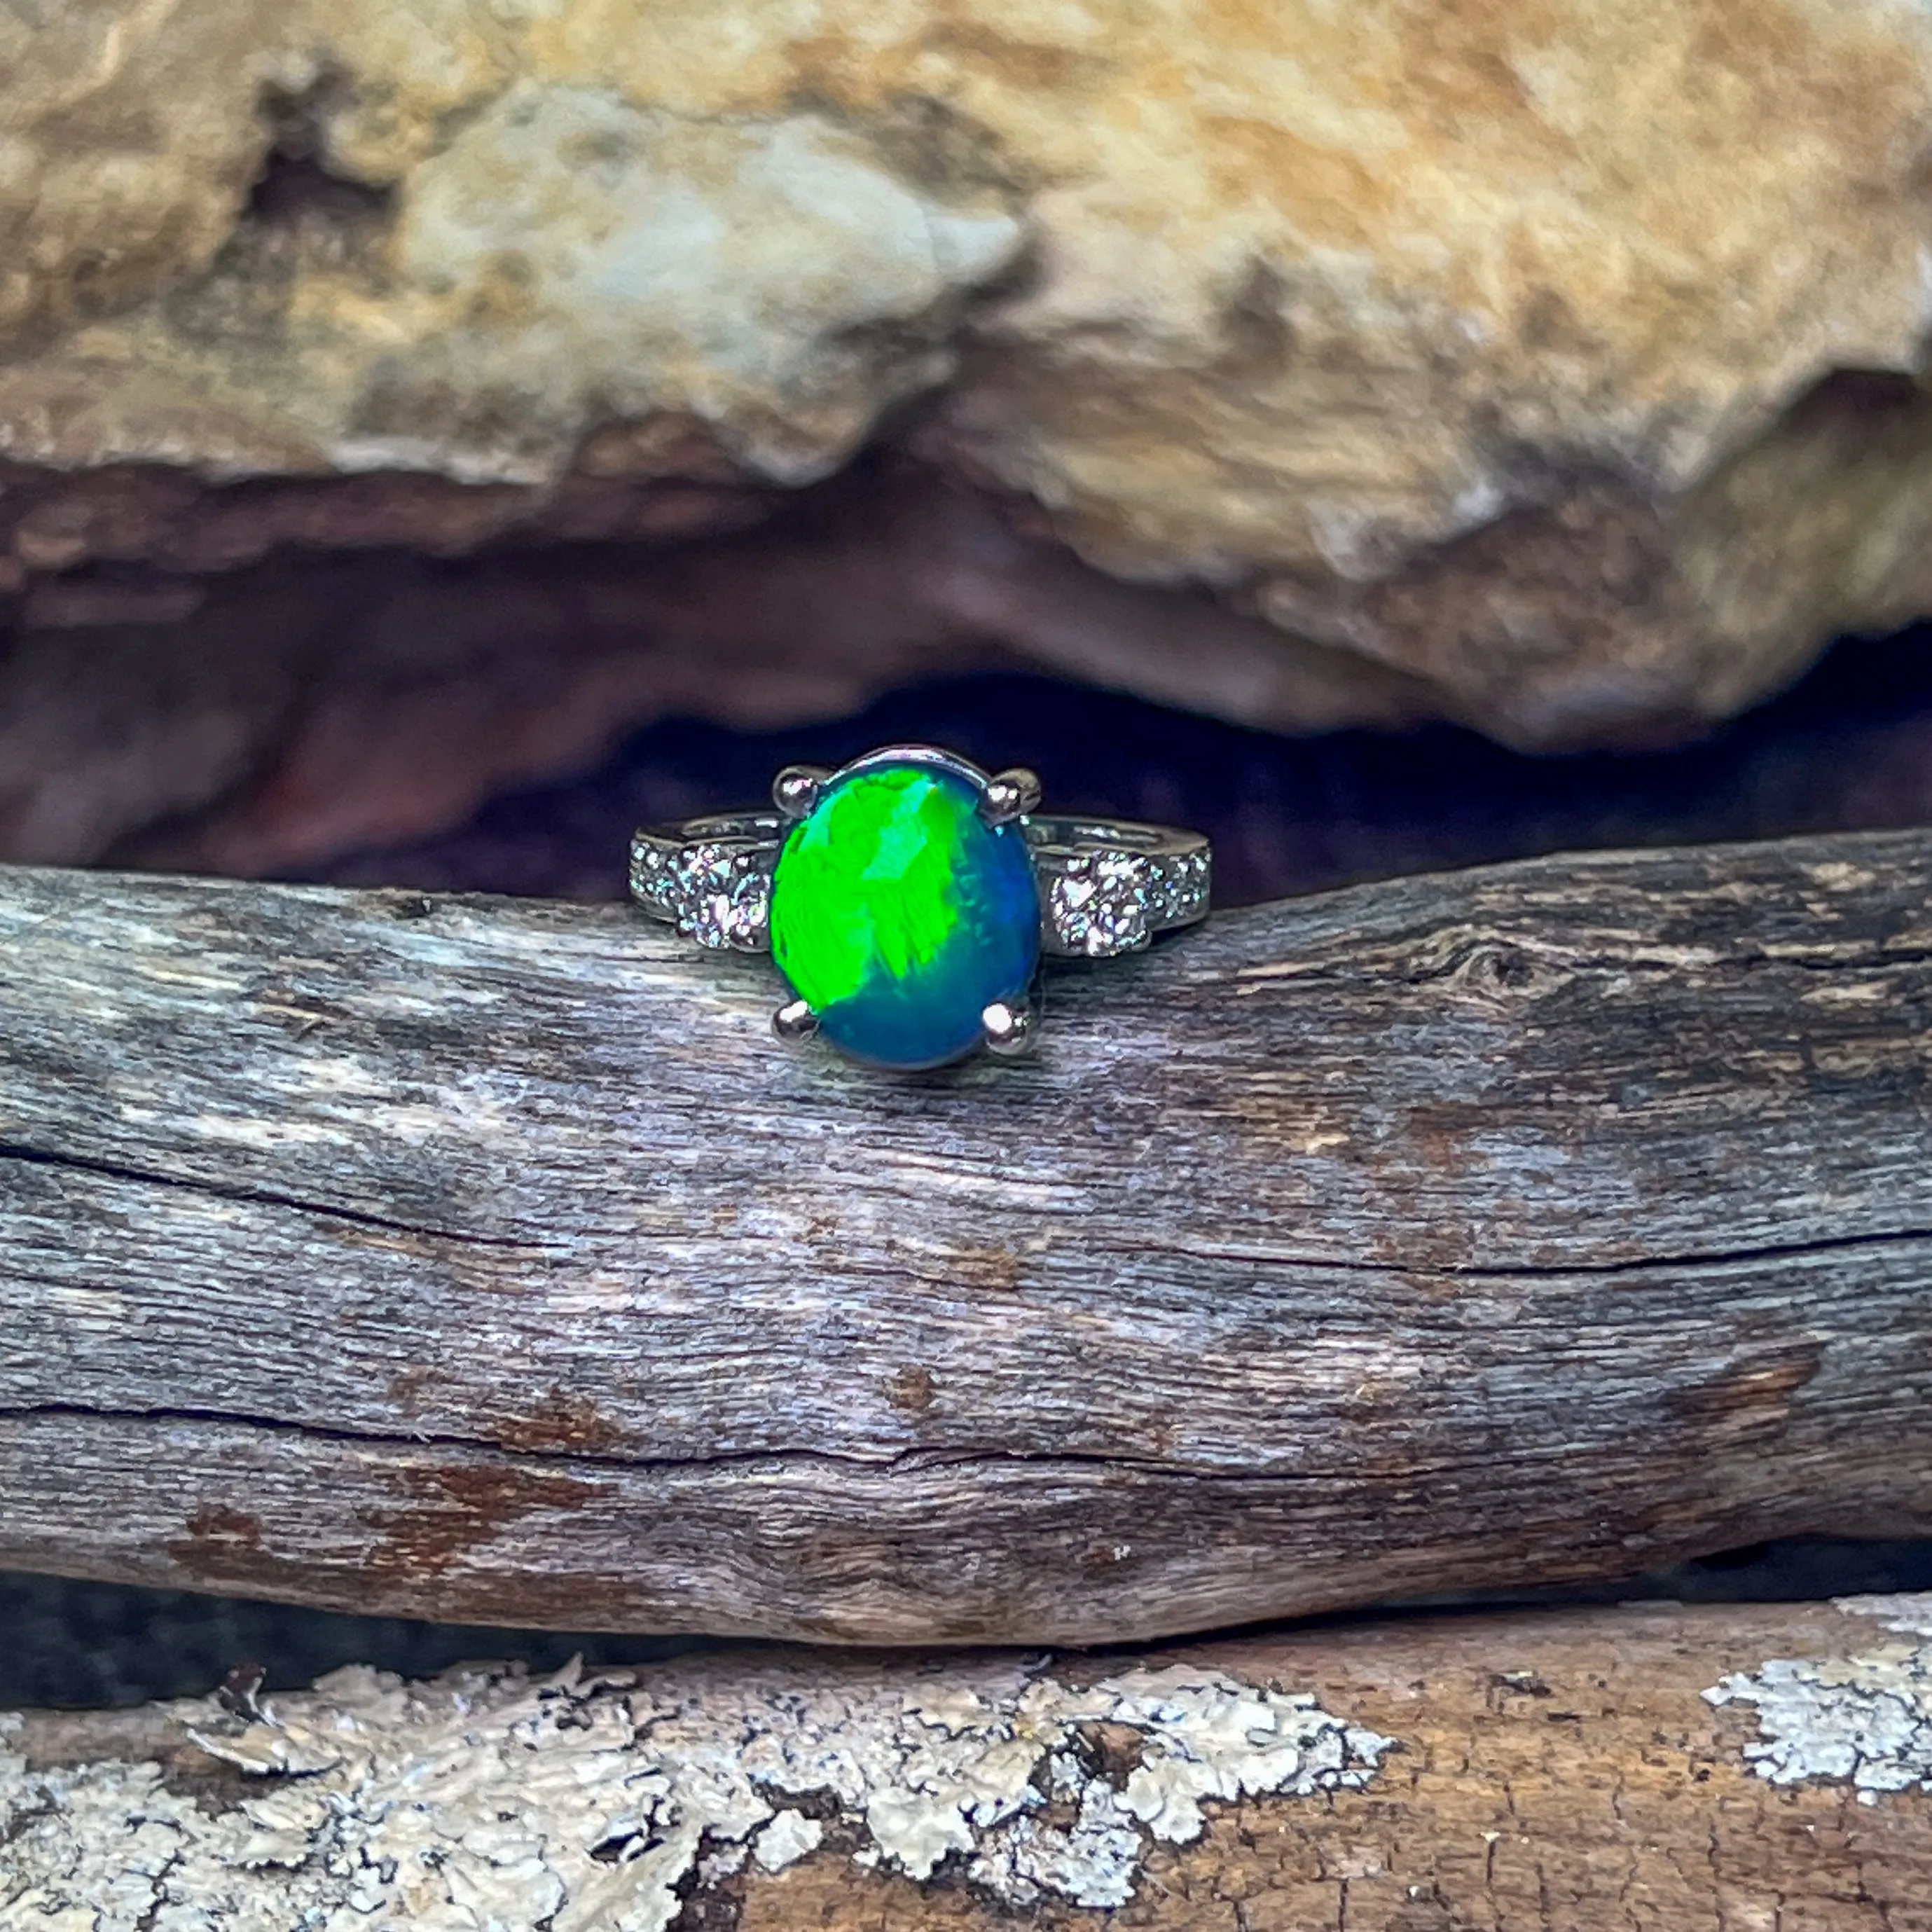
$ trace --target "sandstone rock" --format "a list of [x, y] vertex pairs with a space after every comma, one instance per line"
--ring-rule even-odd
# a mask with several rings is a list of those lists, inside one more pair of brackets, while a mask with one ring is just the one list
[[[1530, 746], [1612, 742], [1692, 730], [1782, 682], [1834, 629], [1886, 626], [1932, 605], [1932, 412], [1916, 382], [1932, 306], [1924, 159], [1932, 112], [1932, 20], [1903, 0], [1542, 0], [1528, 6], [1141, 0], [298, 0], [280, 6], [14, 0], [0, 20], [0, 452], [22, 467], [1, 500], [14, 586], [112, 559], [199, 570], [331, 532], [380, 500], [380, 534], [443, 550], [551, 533], [624, 536], [718, 527], [884, 439], [1042, 507], [1061, 540], [1124, 579], [1207, 589], [1282, 632], [1416, 681], [1433, 710]], [[89, 514], [50, 514], [51, 474], [126, 470], [149, 495], [191, 485], [150, 547]], [[1288, 700], [1191, 687], [1185, 661], [1154, 678], [1166, 694], [1276, 725], [1313, 722]]]

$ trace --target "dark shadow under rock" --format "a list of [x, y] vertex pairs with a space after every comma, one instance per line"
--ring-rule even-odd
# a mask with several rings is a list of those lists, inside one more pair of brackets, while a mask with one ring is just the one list
[[[256, 1666], [266, 1691], [297, 1688], [350, 1662], [422, 1678], [468, 1659], [521, 1659], [537, 1671], [559, 1668], [574, 1654], [594, 1666], [640, 1664], [727, 1641], [500, 1629], [338, 1614], [285, 1605], [0, 1571], [0, 1626], [9, 1640], [0, 1650], [0, 1708], [123, 1705], [212, 1693], [236, 1670]], [[1641, 1599], [1672, 1599], [1691, 1604], [1805, 1601], [1839, 1595], [1932, 1590], [1932, 1541], [1858, 1541], [1804, 1538], [1765, 1544], [1604, 1585], [1441, 1597], [1402, 1610], [1606, 1604]], [[1361, 1622], [1390, 1612], [1373, 1610], [1315, 1620], [1326, 1623]]]
[[1220, 902], [1245, 904], [1357, 881], [1556, 851], [1903, 826], [1932, 820], [1932, 626], [1881, 640], [1847, 640], [1794, 690], [1696, 746], [1663, 752], [1538, 757], [1511, 752], [1472, 732], [1443, 725], [1399, 734], [1354, 730], [1290, 740], [1042, 678], [1010, 674], [942, 680], [892, 694], [856, 717], [764, 734], [684, 719], [642, 731], [607, 764], [572, 782], [503, 794], [453, 831], [427, 842], [345, 854], [302, 872], [341, 882], [600, 898], [622, 896], [627, 837], [634, 824], [759, 802], [778, 767], [795, 760], [835, 764], [880, 743], [910, 740], [943, 743], [991, 766], [1030, 764], [1046, 779], [1049, 807], [1186, 823], [1214, 837]]
[[495, 493], [390, 476], [348, 481], [311, 500], [298, 484], [243, 485], [207, 498], [172, 472], [105, 472], [61, 484], [0, 472], [0, 533], [44, 562], [0, 616], [0, 860], [136, 866], [242, 875], [282, 874], [349, 849], [439, 835], [505, 789], [584, 770], [649, 721], [693, 716], [752, 730], [850, 715], [886, 691], [943, 674], [1017, 668], [1106, 683], [1205, 712], [1292, 730], [1408, 723], [1441, 710], [1416, 680], [1346, 653], [1305, 644], [1198, 594], [1120, 584], [1088, 567], [992, 500], [916, 472], [874, 464], [786, 501], [757, 528], [769, 505], [706, 483], [583, 477], [534, 509]]

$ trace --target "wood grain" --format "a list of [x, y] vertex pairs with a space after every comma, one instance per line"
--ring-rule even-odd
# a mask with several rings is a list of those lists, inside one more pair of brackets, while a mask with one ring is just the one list
[[[1932, 1798], [1920, 1788], [1859, 1795], [1842, 1774], [1774, 1784], [1754, 1772], [1763, 1722], [1748, 1702], [1714, 1706], [1704, 1693], [1775, 1659], [1794, 1660], [1828, 1687], [1820, 1716], [1932, 1670], [1932, 1646], [1895, 1635], [1885, 1619], [1822, 1605], [1705, 1607], [1654, 1604], [1582, 1611], [1388, 1621], [1153, 1652], [1046, 1660], [1046, 1671], [1073, 1679], [1186, 1664], [1246, 1684], [1303, 1694], [1392, 1745], [1364, 1789], [1208, 1804], [1206, 1831], [1189, 1844], [1148, 1844], [1127, 1902], [1108, 1914], [1050, 1895], [1020, 1915], [973, 1882], [968, 1856], [953, 1857], [922, 1882], [884, 1863], [860, 1868], [870, 1843], [862, 1819], [822, 1804], [825, 1839], [807, 1858], [773, 1876], [755, 1868], [690, 1886], [674, 1932], [992, 1932], [1020, 1923], [1051, 1932], [1106, 1926], [1148, 1932], [1932, 1932]], [[16, 1863], [33, 1873], [35, 1840], [71, 1811], [91, 1865], [67, 1876], [66, 1894], [106, 1895], [122, 1870], [170, 1871], [183, 1923], [222, 1900], [215, 1923], [272, 1926], [291, 1874], [258, 1870], [222, 1886], [158, 1857], [152, 1789], [115, 1774], [117, 1764], [158, 1763], [165, 1792], [210, 1818], [305, 1780], [241, 1775], [190, 1739], [240, 1729], [212, 1702], [129, 1711], [29, 1714], [0, 1744], [27, 1761]], [[825, 1654], [760, 1649], [647, 1666], [597, 1696], [676, 1707], [684, 1686], [746, 1686], [754, 1715], [744, 1733], [785, 1736], [788, 1716], [825, 1677]], [[559, 1846], [599, 1834], [604, 1810], [534, 1789], [517, 1832], [564, 1864]], [[484, 1780], [404, 1774], [410, 1805], [426, 1809], [442, 1844], [464, 1841]], [[882, 1666], [884, 1688], [930, 1702], [965, 1677], [974, 1660], [910, 1657]], [[327, 1684], [315, 1695], [272, 1700], [283, 1718], [332, 1732]], [[373, 1820], [405, 1807], [341, 1779], [343, 1811]], [[1099, 1730], [1082, 1740], [1090, 1752], [1118, 1760], [1124, 1743]], [[82, 1775], [36, 1792], [32, 1774], [70, 1767]], [[506, 1908], [497, 1922], [523, 1930], [533, 1920]], [[371, 1924], [427, 1923], [376, 1910]]]
[[1136, 959], [1055, 973], [1038, 1058], [893, 1079], [770, 1042], [769, 965], [696, 953], [622, 909], [22, 870], [0, 877], [0, 1561], [17, 1566], [467, 1621], [897, 1642], [1124, 1640], [1454, 1588], [1610, 1575], [1776, 1534], [1932, 1528], [1932, 836], [1916, 832], [1544, 860], [1240, 910]]

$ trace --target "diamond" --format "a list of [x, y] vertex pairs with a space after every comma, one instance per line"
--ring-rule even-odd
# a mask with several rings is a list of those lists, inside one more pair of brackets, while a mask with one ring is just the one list
[[1144, 858], [1126, 853], [1078, 856], [1070, 860], [1050, 887], [1050, 911], [1057, 935], [1068, 950], [1094, 957], [1108, 956], [1144, 947], [1150, 936], [1148, 868]]
[[1151, 895], [1158, 922], [1160, 926], [1185, 922], [1200, 916], [1205, 910], [1209, 888], [1209, 863], [1205, 853], [1178, 854], [1156, 864]]
[[640, 839], [632, 847], [630, 885], [632, 892], [639, 900], [665, 918], [675, 920], [674, 882], [670, 874], [670, 855]]
[[768, 926], [770, 879], [754, 852], [699, 842], [684, 847], [673, 861], [667, 897], [675, 907], [679, 932], [709, 947], [751, 950], [763, 946]]

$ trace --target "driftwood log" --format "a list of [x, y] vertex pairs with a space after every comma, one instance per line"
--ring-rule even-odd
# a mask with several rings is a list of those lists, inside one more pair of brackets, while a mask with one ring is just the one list
[[694, 952], [622, 908], [20, 870], [0, 880], [0, 1563], [451, 1620], [897, 1642], [1119, 1640], [1454, 1588], [1608, 1576], [1787, 1532], [1921, 1534], [1932, 1526], [1932, 836], [1916, 832], [1539, 861], [1240, 910], [1138, 958], [1055, 975], [1039, 1056], [896, 1080], [773, 1043], [766, 964]]
[[0, 1924], [278, 1932], [298, 1922], [398, 1932], [988, 1932], [1018, 1924], [1060, 1932], [1102, 1924], [1162, 1932], [1932, 1932], [1932, 1598], [1756, 1609], [1640, 1606], [1332, 1628], [1151, 1654], [932, 1659], [730, 1650], [626, 1672], [531, 1682], [484, 1666], [412, 1690], [351, 1669], [305, 1694], [255, 1700], [243, 1680], [225, 1698], [146, 1709], [0, 1718]]

